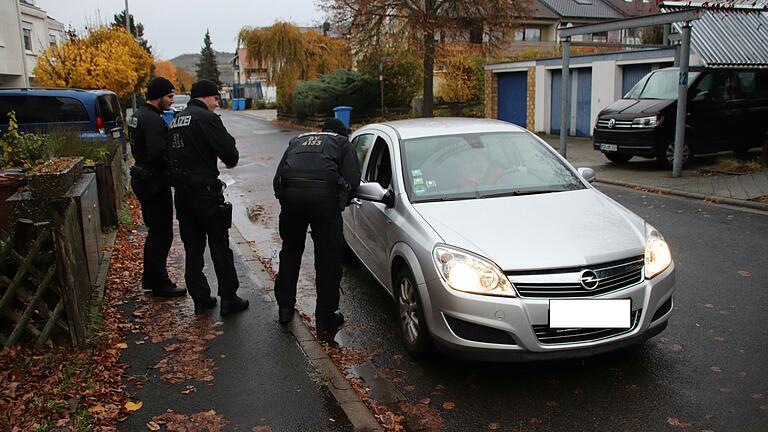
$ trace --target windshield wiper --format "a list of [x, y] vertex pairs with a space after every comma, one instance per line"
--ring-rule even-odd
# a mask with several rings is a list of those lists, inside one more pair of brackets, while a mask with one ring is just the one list
[[560, 192], [565, 189], [537, 189], [535, 190], [512, 190], [497, 192], [492, 192], [480, 194], [480, 198], [487, 198], [509, 196], [521, 196], [528, 195], [543, 194], [555, 192]]
[[479, 194], [472, 193], [474, 194], [468, 195], [446, 196], [439, 197], [420, 200], [416, 201], [419, 203], [430, 202], [436, 202], [453, 201], [471, 199], [475, 199], [480, 197]]

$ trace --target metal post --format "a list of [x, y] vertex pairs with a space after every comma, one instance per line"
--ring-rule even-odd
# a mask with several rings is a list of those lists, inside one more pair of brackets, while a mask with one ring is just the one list
[[[126, 31], [130, 34], [132, 34], [130, 27], [130, 16], [129, 11], [128, 0], [125, 0], [125, 25]], [[136, 95], [134, 92], [132, 95], [132, 113], [136, 113]]]
[[691, 24], [689, 20], [682, 28], [682, 36], [679, 59], [679, 69], [678, 88], [677, 103], [676, 128], [674, 150], [673, 173], [673, 177], [680, 177], [682, 174], [682, 166], [683, 148], [685, 141], [685, 130], [687, 106], [688, 79], [689, 59], [691, 31]]
[[381, 110], [381, 116], [383, 120], [384, 114], [384, 94], [383, 73], [383, 58], [380, 58], [379, 67], [380, 94]]
[[570, 78], [569, 65], [571, 38], [567, 36], [563, 41], [563, 56], [561, 80], [561, 108], [560, 131], [559, 153], [566, 158], [566, 141], [568, 133], [568, 120], [570, 117]]

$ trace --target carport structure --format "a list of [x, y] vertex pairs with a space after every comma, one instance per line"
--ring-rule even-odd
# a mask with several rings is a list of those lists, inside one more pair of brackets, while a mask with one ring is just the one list
[[678, 178], [682, 173], [682, 154], [685, 137], [685, 124], [687, 101], [689, 62], [692, 42], [703, 68], [760, 69], [768, 67], [768, 16], [764, 13], [766, 6], [754, 6], [751, 2], [742, 6], [733, 1], [724, 4], [707, 7], [692, 7], [690, 2], [666, 2], [661, 5], [663, 13], [640, 17], [560, 29], [559, 36], [563, 47], [560, 122], [560, 154], [566, 155], [566, 139], [568, 131], [568, 120], [571, 116], [571, 83], [569, 67], [571, 45], [614, 46], [618, 45], [587, 42], [571, 42], [571, 36], [658, 25], [673, 25], [679, 33], [668, 36], [670, 40], [679, 41], [675, 63], [679, 68], [675, 145], [673, 176]]

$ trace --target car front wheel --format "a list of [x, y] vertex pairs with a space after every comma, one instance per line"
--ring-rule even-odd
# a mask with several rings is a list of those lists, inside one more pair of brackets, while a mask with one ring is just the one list
[[[674, 152], [675, 144], [672, 140], [667, 146], [662, 148], [657, 155], [657, 161], [663, 168], [670, 169], [673, 167], [674, 157]], [[687, 165], [691, 159], [691, 151], [690, 147], [687, 142], [683, 144], [683, 152], [682, 156], [683, 162], [683, 166]]]
[[617, 153], [603, 153], [607, 159], [608, 159], [612, 162], [617, 163], [625, 163], [632, 159], [633, 155]]
[[421, 302], [416, 283], [411, 273], [407, 267], [403, 267], [398, 272], [395, 281], [397, 292], [398, 314], [402, 337], [406, 350], [413, 356], [417, 358], [423, 358], [429, 354], [431, 347], [431, 338], [428, 331]]

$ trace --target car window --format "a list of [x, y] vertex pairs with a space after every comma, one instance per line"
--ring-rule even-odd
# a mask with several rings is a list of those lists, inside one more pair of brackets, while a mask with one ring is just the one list
[[[677, 91], [679, 70], [673, 69], [671, 70], [662, 70], [651, 72], [643, 78], [629, 91], [625, 97], [627, 99], [657, 99], [672, 100], [677, 99]], [[688, 82], [692, 83], [698, 74], [697, 72], [689, 72], [688, 77]]]
[[83, 104], [76, 98], [47, 96], [8, 96], [6, 97], [0, 97], [0, 115], [5, 122], [7, 118], [7, 114], [11, 111], [15, 112], [18, 124], [43, 123], [74, 122], [89, 121], [89, 116]]
[[174, 98], [174, 104], [185, 104], [189, 102], [190, 98], [190, 96], [186, 95], [175, 95]]
[[426, 137], [402, 141], [402, 148], [405, 185], [412, 202], [457, 199], [469, 199], [518, 194], [554, 192], [584, 188], [576, 174], [555, 156], [541, 143], [527, 133], [517, 132], [497, 132]]
[[358, 136], [353, 139], [352, 144], [355, 149], [359, 162], [360, 166], [362, 167], [364, 163], [367, 154], [371, 146], [375, 140], [375, 136], [371, 134], [364, 134]]
[[97, 102], [99, 109], [99, 114], [104, 122], [111, 122], [121, 118], [120, 106], [116, 96], [112, 94], [105, 95], [101, 95], [97, 97]]
[[373, 148], [371, 152], [371, 155], [364, 179], [368, 182], [378, 182], [384, 189], [388, 189], [391, 183], [392, 173], [392, 167], [389, 149], [386, 142], [380, 137], [377, 137]]

